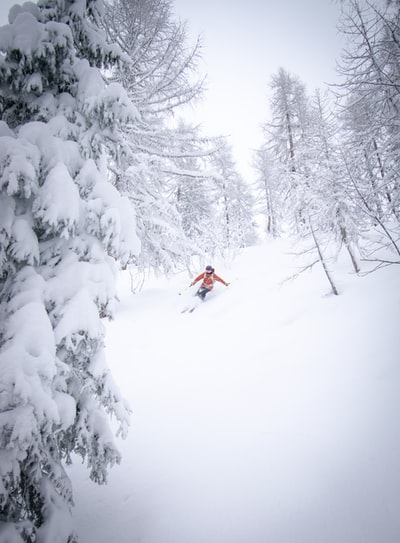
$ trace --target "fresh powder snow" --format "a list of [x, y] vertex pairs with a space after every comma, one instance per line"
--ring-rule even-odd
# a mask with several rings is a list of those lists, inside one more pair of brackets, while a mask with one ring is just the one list
[[70, 470], [74, 491], [74, 521], [81, 543], [284, 543], [398, 543], [400, 539], [400, 394], [400, 360], [398, 350], [400, 311], [400, 274], [396, 265], [357, 278], [344, 258], [332, 268], [341, 296], [332, 296], [322, 270], [316, 267], [293, 281], [286, 281], [302, 262], [289, 253], [293, 250], [288, 241], [282, 239], [244, 250], [229, 266], [212, 261], [218, 274], [232, 284], [227, 288], [217, 282], [213, 293], [192, 313], [181, 313], [182, 308], [191, 301], [196, 288], [184, 290], [193, 278], [181, 273], [172, 279], [150, 279], [139, 293], [132, 293], [129, 272], [121, 272], [118, 285], [119, 301], [114, 322], [107, 323], [106, 352], [111, 371], [133, 411], [127, 440], [118, 440], [123, 462], [111, 470], [108, 485], [98, 486], [89, 480], [86, 468], [76, 458]]

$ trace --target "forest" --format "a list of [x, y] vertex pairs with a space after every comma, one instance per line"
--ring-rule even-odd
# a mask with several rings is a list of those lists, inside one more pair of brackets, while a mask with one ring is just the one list
[[204, 94], [204, 76], [198, 68], [203, 43], [188, 44], [186, 24], [173, 18], [173, 0], [40, 0], [12, 7], [8, 24], [0, 28], [0, 427], [0, 536], [8, 543], [72, 543], [77, 540], [69, 524], [63, 520], [73, 509], [72, 485], [66, 470], [73, 454], [82, 457], [93, 481], [106, 484], [109, 469], [122, 459], [112, 439], [111, 419], [118, 422], [117, 435], [125, 436], [131, 412], [109, 372], [104, 351], [104, 319], [112, 319], [117, 302], [116, 277], [121, 269], [134, 269], [138, 290], [150, 275], [171, 276], [183, 270], [193, 271], [197, 263], [218, 258], [226, 259], [265, 238], [300, 239], [307, 262], [297, 274], [321, 264], [333, 296], [341, 295], [332, 273], [338, 253], [344, 250], [353, 273], [362, 276], [362, 262], [369, 262], [369, 272], [400, 264], [400, 0], [346, 0], [338, 28], [346, 37], [346, 50], [338, 61], [339, 83], [309, 96], [300, 75], [290, 73], [283, 67], [270, 76], [271, 118], [262, 119], [264, 142], [252, 158], [256, 181], [249, 182], [238, 173], [229, 139], [209, 137], [179, 114]]

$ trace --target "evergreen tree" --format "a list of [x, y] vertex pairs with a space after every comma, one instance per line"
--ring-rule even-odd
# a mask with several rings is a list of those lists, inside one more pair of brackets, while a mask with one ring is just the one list
[[121, 460], [108, 423], [109, 415], [116, 416], [122, 435], [127, 429], [129, 409], [123, 401], [104, 360], [102, 316], [113, 316], [116, 262], [127, 263], [139, 249], [130, 205], [107, 180], [107, 160], [116, 156], [122, 126], [138, 114], [118, 84], [107, 85], [100, 71], [119, 59], [118, 48], [108, 45], [98, 28], [103, 6], [101, 0], [39, 0], [38, 4], [28, 3], [10, 10], [9, 24], [0, 29], [0, 235], [0, 369], [2, 377], [0, 401], [0, 462], [2, 478], [0, 484], [0, 515], [9, 540], [48, 543], [73, 541], [69, 519], [72, 502], [72, 489], [64, 468], [75, 452], [85, 460], [93, 480], [99, 483], [106, 482], [108, 467]]

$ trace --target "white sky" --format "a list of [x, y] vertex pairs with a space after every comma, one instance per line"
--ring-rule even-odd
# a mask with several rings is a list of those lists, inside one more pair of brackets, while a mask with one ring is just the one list
[[[337, 1], [332, 0], [240, 0], [174, 0], [176, 18], [187, 21], [190, 37], [203, 36], [202, 62], [200, 66], [201, 73], [207, 73], [207, 93], [201, 104], [197, 105], [192, 120], [203, 125], [205, 135], [231, 135], [237, 166], [243, 175], [250, 176], [248, 165], [251, 156], [251, 149], [257, 148], [261, 142], [260, 125], [266, 120], [268, 84], [272, 75], [281, 67], [298, 76], [306, 83], [310, 93], [317, 87], [323, 88], [325, 83], [336, 81], [335, 67], [341, 51], [341, 38], [336, 29], [340, 9]], [[6, 24], [9, 7], [15, 4], [15, 0], [0, 0], [0, 24]]]
[[176, 13], [179, 18], [187, 21], [191, 35], [202, 35], [204, 44], [202, 69], [208, 74], [208, 90], [207, 99], [195, 116], [198, 122], [202, 122], [207, 130], [217, 134], [231, 134], [237, 163], [242, 173], [246, 175], [248, 171], [246, 163], [251, 157], [250, 149], [258, 147], [261, 142], [260, 124], [265, 121], [267, 116], [268, 86], [272, 75], [281, 67], [298, 76], [305, 83], [310, 93], [316, 88], [323, 88], [325, 83], [332, 83], [336, 78], [336, 62], [340, 56], [342, 40], [336, 28], [341, 8], [335, 0], [285, 0], [281, 2], [273, 0], [175, 0]]

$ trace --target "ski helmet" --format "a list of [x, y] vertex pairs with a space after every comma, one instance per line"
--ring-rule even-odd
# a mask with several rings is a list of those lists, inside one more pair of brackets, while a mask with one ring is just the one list
[[212, 273], [214, 272], [214, 268], [210, 265], [207, 265], [205, 269], [206, 271], [206, 273]]

